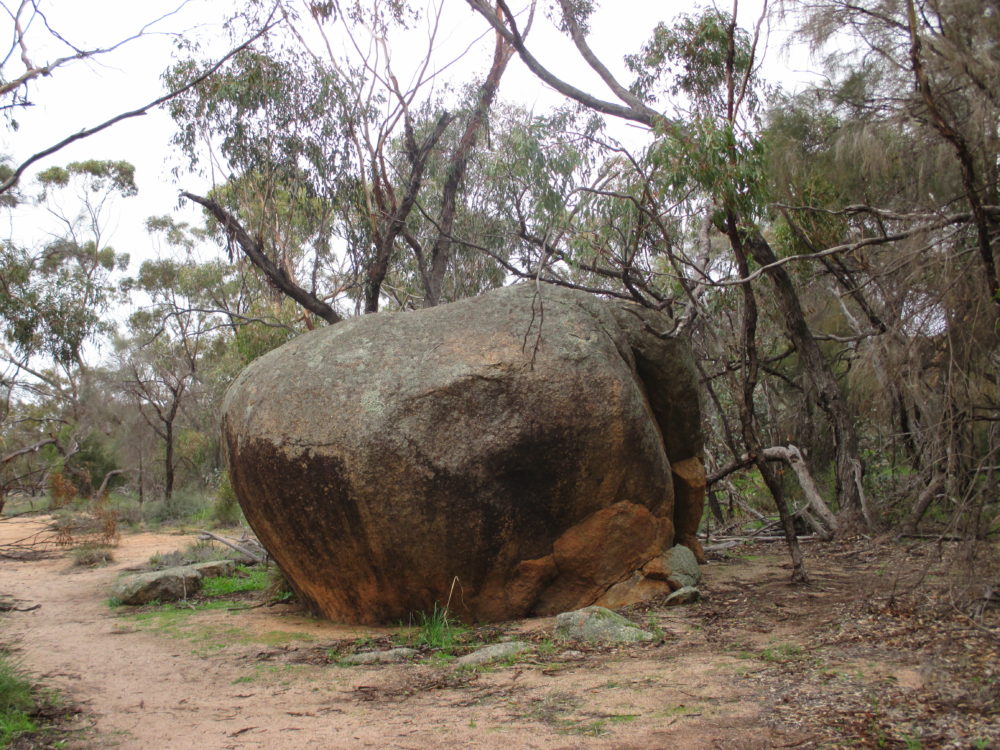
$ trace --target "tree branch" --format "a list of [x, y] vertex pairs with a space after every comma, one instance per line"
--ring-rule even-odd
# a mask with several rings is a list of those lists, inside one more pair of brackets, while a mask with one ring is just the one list
[[344, 318], [333, 307], [297, 284], [289, 275], [285, 269], [280, 267], [265, 254], [259, 242], [253, 239], [236, 218], [214, 200], [187, 192], [182, 192], [181, 196], [200, 204], [224, 227], [231, 239], [235, 240], [252, 263], [259, 268], [278, 289], [306, 309], [331, 324], [340, 322]]
[[646, 125], [650, 127], [670, 125], [670, 121], [662, 115], [648, 108], [640, 110], [599, 99], [577, 88], [557, 77], [546, 68], [529, 52], [517, 27], [514, 15], [504, 0], [498, 0], [498, 5], [506, 18], [506, 24], [497, 16], [492, 8], [482, 0], [467, 0], [471, 8], [485, 18], [493, 27], [518, 53], [525, 65], [545, 83], [564, 95], [575, 100], [596, 111], [606, 114]]
[[36, 162], [57, 152], [75, 142], [96, 134], [124, 120], [144, 115], [150, 110], [184, 93], [208, 78], [234, 56], [244, 50], [274, 27], [277, 23], [269, 23], [248, 40], [231, 50], [203, 73], [185, 85], [173, 90], [137, 109], [122, 113], [94, 127], [82, 130], [33, 155], [19, 165], [6, 180], [0, 183], [0, 195], [14, 187], [26, 169]]

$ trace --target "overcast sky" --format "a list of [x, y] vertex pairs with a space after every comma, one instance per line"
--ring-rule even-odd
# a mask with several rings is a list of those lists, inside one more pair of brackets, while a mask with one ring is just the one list
[[[222, 24], [232, 3], [214, 0], [142, 0], [50, 0], [41, 4], [52, 27], [79, 48], [109, 46], [131, 35], [158, 17], [171, 14], [153, 27], [154, 32], [92, 62], [71, 64], [32, 85], [31, 98], [36, 106], [17, 113], [18, 131], [0, 131], [0, 150], [16, 163], [72, 133], [152, 100], [162, 92], [161, 73], [171, 62], [176, 34], [199, 39], [211, 50], [221, 54], [228, 47]], [[81, 141], [39, 163], [21, 183], [27, 186], [38, 169], [87, 158], [128, 160], [136, 166], [140, 197], [119, 202], [108, 223], [113, 246], [133, 254], [135, 271], [139, 260], [157, 252], [142, 229], [146, 216], [176, 212], [180, 188], [202, 193], [212, 187], [204, 176], [183, 174], [177, 180], [170, 171], [182, 163], [168, 144], [174, 125], [163, 110], [118, 124], [105, 132]], [[693, 12], [695, 5], [679, 0], [608, 0], [592, 22], [591, 44], [613, 70], [622, 70], [621, 55], [638, 49], [658, 21], [667, 20], [678, 12]], [[476, 71], [485, 71], [493, 45], [484, 23], [462, 0], [444, 0], [444, 17], [439, 34], [437, 59], [450, 60], [482, 34], [473, 54], [449, 70], [456, 80], [468, 80]], [[543, 61], [557, 73], [581, 87], [604, 94], [594, 74], [580, 62], [570, 43], [555, 32], [546, 17], [540, 16], [529, 40]], [[502, 84], [501, 95], [541, 110], [562, 103], [562, 97], [547, 89], [514, 58]], [[779, 48], [785, 34], [774, 29], [766, 53], [765, 76], [793, 85], [805, 78], [792, 67], [807, 68], [799, 52], [793, 66]], [[46, 34], [32, 33], [28, 52], [34, 65], [44, 64], [67, 53]], [[426, 43], [426, 30], [418, 28], [409, 40], [396, 44], [393, 54], [398, 70], [408, 70], [408, 59], [418, 60]], [[8, 230], [21, 242], [41, 242], [42, 219], [26, 219], [23, 213]], [[761, 0], [743, 1], [738, 18], [743, 27], [752, 27], [761, 10]], [[7, 80], [22, 71], [16, 53], [3, 71]], [[196, 224], [199, 213], [189, 206], [178, 215]], [[16, 7], [16, 0], [5, 0], [6, 7]]]

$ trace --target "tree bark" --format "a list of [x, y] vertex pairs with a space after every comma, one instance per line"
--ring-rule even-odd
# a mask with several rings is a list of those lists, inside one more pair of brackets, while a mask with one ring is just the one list
[[[758, 314], [755, 292], [750, 284], [741, 284], [744, 306], [742, 328], [743, 348], [742, 397], [739, 403], [743, 439], [750, 456], [761, 475], [774, 501], [779, 515], [792, 562], [792, 582], [806, 582], [807, 577], [802, 554], [795, 529], [794, 520], [789, 512], [781, 484], [765, 457], [757, 426], [754, 405], [754, 396], [759, 374], [759, 360], [756, 345], [756, 334]], [[735, 255], [740, 276], [745, 278], [750, 274], [745, 246], [735, 214], [729, 211], [725, 220], [725, 228]]]
[[787, 334], [795, 346], [807, 376], [813, 384], [819, 406], [827, 416], [833, 428], [835, 445], [837, 494], [840, 506], [838, 524], [842, 533], [862, 529], [871, 530], [875, 524], [865, 496], [862, 482], [864, 469], [852, 415], [841, 390], [807, 323], [795, 286], [784, 267], [771, 265], [778, 260], [772, 248], [757, 229], [748, 232], [745, 241], [746, 248], [757, 263], [767, 268], [766, 274], [773, 284], [777, 303], [783, 318]]
[[165, 423], [165, 472], [164, 501], [169, 502], [172, 498], [174, 483], [174, 446], [173, 421]]
[[328, 304], [297, 284], [284, 269], [280, 267], [266, 255], [260, 242], [252, 238], [236, 218], [214, 200], [183, 191], [181, 196], [200, 204], [225, 228], [231, 239], [236, 242], [250, 261], [262, 271], [271, 284], [309, 311], [331, 324], [342, 321], [342, 316]]
[[918, 496], [913, 505], [907, 518], [903, 524], [901, 534], [905, 535], [910, 534], [916, 534], [918, 525], [937, 493], [943, 483], [943, 476], [939, 473], [935, 473], [932, 479]]
[[423, 184], [424, 173], [431, 153], [453, 119], [452, 115], [444, 112], [439, 118], [433, 130], [422, 145], [418, 147], [414, 140], [412, 127], [407, 123], [406, 130], [407, 153], [410, 164], [410, 172], [402, 199], [394, 208], [377, 235], [375, 258], [367, 270], [367, 278], [364, 290], [364, 313], [373, 313], [378, 311], [382, 284], [386, 277], [396, 241], [404, 230], [405, 223], [416, 202], [418, 194]]
[[475, 146], [499, 87], [500, 81], [514, 50], [506, 43], [501, 35], [497, 34], [493, 63], [480, 91], [474, 108], [452, 157], [442, 195], [442, 207], [437, 229], [437, 237], [430, 256], [430, 268], [425, 279], [426, 291], [425, 306], [430, 307], [440, 303], [444, 278], [451, 261], [452, 231], [456, 213], [456, 200], [458, 189], [465, 175], [469, 157]]
[[[790, 444], [786, 447], [773, 447], [765, 448], [762, 452], [765, 458], [778, 458], [787, 463], [795, 473], [801, 489], [811, 509], [818, 517], [821, 524], [825, 528], [825, 536], [830, 537], [835, 536], [838, 530], [838, 525], [836, 517], [820, 494], [802, 454], [798, 447]], [[816, 529], [823, 536], [824, 530]]]

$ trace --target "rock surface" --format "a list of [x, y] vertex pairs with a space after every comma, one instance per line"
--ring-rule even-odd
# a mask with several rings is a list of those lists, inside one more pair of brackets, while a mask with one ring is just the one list
[[648, 641], [654, 640], [655, 636], [635, 625], [622, 616], [603, 607], [591, 606], [576, 611], [559, 614], [556, 618], [555, 637], [565, 640], [575, 640], [599, 643], [618, 643]]
[[372, 651], [346, 655], [340, 659], [341, 663], [352, 665], [385, 664], [402, 663], [418, 656], [419, 652], [414, 649], [402, 647], [380, 651]]
[[455, 664], [459, 666], [472, 666], [484, 664], [510, 657], [526, 650], [530, 647], [528, 643], [517, 641], [507, 641], [486, 646], [456, 659]]
[[653, 558], [627, 578], [610, 587], [595, 603], [606, 608], [615, 609], [639, 601], [670, 593], [679, 589], [696, 586], [701, 581], [701, 572], [694, 552], [688, 546], [676, 545], [666, 552]]
[[687, 587], [695, 587], [701, 580], [702, 574], [694, 553], [688, 547], [681, 545], [676, 545], [663, 555], [664, 567], [668, 572], [666, 579], [671, 586], [675, 590]]
[[155, 601], [163, 602], [180, 600], [200, 590], [203, 575], [193, 566], [179, 566], [171, 568], [128, 576], [116, 581], [112, 588], [111, 598], [127, 605], [140, 605]]
[[699, 600], [701, 595], [700, 590], [692, 586], [686, 586], [681, 588], [669, 595], [665, 601], [665, 605], [683, 605], [693, 603]]
[[304, 602], [331, 619], [359, 623], [396, 622], [450, 601], [450, 612], [468, 621], [491, 621], [562, 612], [593, 603], [680, 539], [700, 552], [694, 539], [705, 490], [696, 378], [685, 341], [657, 335], [673, 325], [666, 314], [565, 289], [522, 285], [419, 312], [366, 316], [306, 334], [254, 361], [229, 389], [223, 409], [223, 427], [233, 485], [250, 524]]
[[203, 578], [230, 576], [236, 571], [237, 563], [233, 560], [219, 560], [192, 564], [186, 567], [192, 568], [198, 571]]

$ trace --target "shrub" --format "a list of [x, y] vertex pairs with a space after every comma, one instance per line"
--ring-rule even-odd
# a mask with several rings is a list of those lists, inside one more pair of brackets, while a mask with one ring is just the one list
[[96, 567], [106, 565], [114, 561], [112, 549], [108, 544], [85, 544], [72, 550], [73, 564], [76, 567]]
[[145, 517], [148, 522], [157, 524], [183, 521], [202, 520], [208, 515], [209, 503], [204, 495], [186, 491], [175, 491], [170, 499], [147, 503]]
[[220, 525], [235, 526], [239, 524], [242, 518], [242, 512], [229, 478], [228, 472], [221, 472], [219, 483], [216, 493], [216, 498], [212, 510], [212, 516]]
[[75, 498], [77, 494], [77, 489], [75, 485], [65, 477], [61, 471], [56, 470], [51, 472], [48, 477], [48, 487], [50, 499], [50, 509], [56, 509], [63, 508], [71, 503]]
[[264, 595], [269, 601], [276, 602], [286, 602], [295, 599], [295, 593], [284, 574], [276, 564], [268, 568], [268, 579], [267, 584], [264, 589]]

